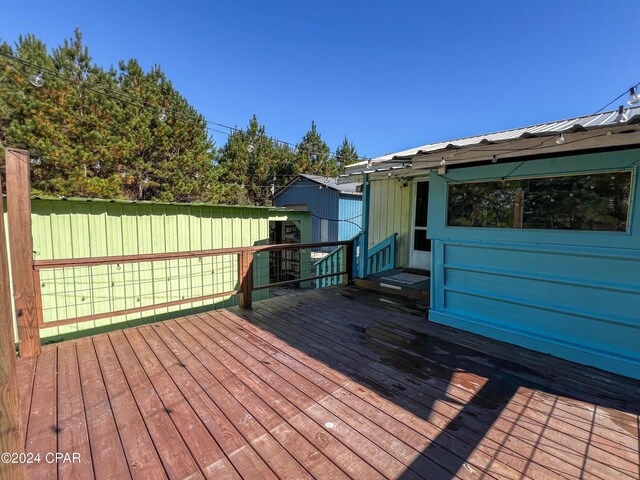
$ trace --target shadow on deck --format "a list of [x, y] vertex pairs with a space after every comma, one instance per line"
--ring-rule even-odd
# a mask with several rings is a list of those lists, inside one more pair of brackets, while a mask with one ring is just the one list
[[18, 361], [26, 452], [80, 452], [82, 463], [28, 464], [28, 478], [55, 478], [76, 474], [78, 478], [363, 478], [475, 478], [561, 478], [640, 479], [638, 431], [640, 383], [460, 331], [428, 323], [413, 303], [350, 287], [333, 287], [257, 302], [252, 310], [229, 308], [44, 347], [40, 357]]

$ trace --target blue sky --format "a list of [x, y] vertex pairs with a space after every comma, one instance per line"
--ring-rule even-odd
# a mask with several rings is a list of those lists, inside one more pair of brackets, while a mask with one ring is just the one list
[[[12, 2], [4, 7], [0, 38], [13, 43], [19, 34], [34, 33], [52, 48], [71, 35], [78, 24], [95, 62], [107, 66], [135, 56], [146, 68], [159, 63], [182, 94], [209, 120], [244, 127], [254, 112], [272, 136], [295, 144], [315, 120], [323, 137], [333, 150], [347, 133], [361, 155], [371, 157], [428, 143], [592, 113], [640, 80], [639, 55], [633, 24], [640, 16], [640, 2], [633, 0], [521, 1], [365, 1], [194, 1], [86, 2]], [[217, 145], [223, 145], [225, 136], [215, 134]]]

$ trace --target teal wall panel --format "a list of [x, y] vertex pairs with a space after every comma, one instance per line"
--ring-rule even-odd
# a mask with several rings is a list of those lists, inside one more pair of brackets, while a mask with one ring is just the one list
[[[432, 174], [428, 218], [428, 236], [433, 240], [430, 320], [445, 324], [635, 378], [640, 378], [640, 239], [640, 218], [638, 166], [640, 162], [640, 149], [535, 160], [522, 163], [500, 164], [450, 169], [445, 176]], [[629, 170], [633, 171], [630, 215], [627, 232], [564, 231], [455, 227], [446, 226], [447, 188], [451, 182], [499, 179], [514, 170], [512, 177], [525, 177], [607, 171]]]
[[340, 220], [338, 230], [338, 240], [348, 240], [361, 233], [362, 219], [362, 196], [341, 194], [339, 197], [339, 202], [338, 217]]

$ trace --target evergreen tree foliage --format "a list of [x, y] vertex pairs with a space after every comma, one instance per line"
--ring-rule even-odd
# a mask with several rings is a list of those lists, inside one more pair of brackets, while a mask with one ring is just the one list
[[[270, 205], [275, 191], [299, 173], [335, 176], [342, 173], [343, 167], [358, 159], [355, 147], [346, 137], [333, 156], [314, 122], [295, 149], [268, 136], [254, 114], [246, 129], [235, 129], [221, 149], [217, 150], [208, 133], [206, 121], [173, 86], [158, 65], [147, 71], [133, 58], [106, 69], [94, 64], [80, 32], [77, 28], [73, 36], [51, 51], [34, 35], [20, 36], [14, 47], [0, 40], [0, 52], [20, 58], [25, 64], [0, 56], [0, 156], [4, 156], [4, 146], [29, 150], [32, 156], [31, 174], [33, 193], [54, 196], [73, 196], [143, 200]], [[31, 65], [43, 66], [45, 83], [40, 89], [30, 83], [29, 78], [37, 69]], [[164, 122], [159, 117], [164, 107], [168, 117]]]
[[218, 171], [222, 182], [233, 187], [232, 203], [262, 205], [270, 205], [275, 188], [285, 182], [289, 175], [296, 173], [294, 155], [291, 149], [286, 145], [280, 144], [266, 135], [264, 126], [260, 124], [254, 114], [245, 130], [238, 129], [229, 137], [227, 142], [220, 152], [218, 160]]
[[[34, 68], [0, 57], [0, 137], [2, 145], [29, 150], [36, 159], [32, 167], [32, 185], [35, 193], [60, 196], [78, 196], [173, 201], [221, 201], [224, 195], [217, 186], [214, 165], [215, 147], [207, 132], [205, 120], [173, 87], [160, 68], [156, 66], [146, 73], [135, 59], [120, 63], [118, 69], [105, 70], [93, 64], [80, 32], [77, 28], [74, 35], [49, 54], [44, 44], [33, 35], [20, 36], [14, 50], [6, 42], [0, 45], [1, 50], [33, 64], [45, 66], [45, 85], [39, 89], [28, 82]], [[169, 119], [164, 123], [157, 116], [164, 105], [168, 109]], [[155, 109], [140, 108], [142, 104]], [[121, 97], [108, 91], [122, 93]]]
[[323, 141], [314, 121], [312, 121], [311, 128], [303, 137], [301, 141], [297, 146], [296, 173], [303, 173], [319, 175], [324, 174], [331, 176], [336, 174], [334, 166], [334, 160], [330, 158], [330, 150], [327, 144]]
[[342, 172], [345, 167], [360, 160], [355, 146], [352, 142], [351, 143], [346, 135], [345, 135], [344, 139], [340, 146], [336, 149], [335, 156], [336, 166], [339, 172]]

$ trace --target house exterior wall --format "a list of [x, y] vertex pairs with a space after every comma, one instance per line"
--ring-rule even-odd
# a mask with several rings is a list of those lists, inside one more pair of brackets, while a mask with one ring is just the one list
[[396, 242], [396, 267], [409, 267], [409, 255], [412, 213], [413, 182], [386, 177], [378, 178], [374, 177], [369, 180], [370, 196], [369, 217], [368, 221], [369, 229], [369, 237], [368, 244], [370, 248], [397, 232]]
[[338, 218], [340, 219], [338, 230], [338, 240], [348, 240], [360, 233], [362, 222], [362, 199], [360, 195], [339, 194], [339, 214]]
[[274, 202], [275, 206], [282, 207], [289, 205], [294, 205], [307, 204], [309, 210], [312, 214], [311, 222], [312, 242], [320, 242], [320, 217], [328, 219], [328, 231], [329, 237], [326, 241], [338, 241], [339, 196], [337, 191], [332, 189], [327, 188], [305, 178], [299, 178], [297, 181], [276, 196]]
[[[214, 206], [210, 205], [139, 203], [76, 200], [34, 199], [32, 203], [32, 229], [35, 260], [189, 251], [242, 246], [265, 245], [269, 242], [269, 221], [290, 220], [299, 222], [303, 242], [310, 242], [310, 217], [308, 212], [278, 211], [266, 208]], [[237, 279], [237, 256], [229, 256], [117, 266], [70, 269], [41, 270], [44, 322], [141, 306], [146, 297], [150, 303], [168, 302], [165, 291], [173, 289], [188, 298], [236, 289]], [[85, 322], [81, 324], [49, 328], [41, 330], [41, 338], [73, 335], [82, 330], [105, 328], [117, 323], [145, 319], [152, 321], [164, 318], [171, 312], [196, 308], [226, 307], [238, 303], [237, 295], [203, 302], [196, 302], [169, 308], [150, 310], [121, 317]], [[268, 283], [268, 254], [254, 257], [254, 284]], [[304, 258], [301, 267], [307, 277], [310, 270], [310, 258]], [[255, 301], [269, 296], [268, 290], [254, 292]], [[140, 271], [130, 265], [141, 265]]]
[[[450, 169], [444, 177], [433, 174], [431, 178], [428, 224], [428, 235], [433, 240], [430, 320], [635, 378], [640, 378], [640, 229], [640, 182], [638, 176], [640, 149], [523, 162], [511, 176], [515, 163]], [[447, 188], [451, 182], [539, 176], [623, 170], [633, 170], [628, 232], [608, 232], [452, 227], [446, 226]]]

